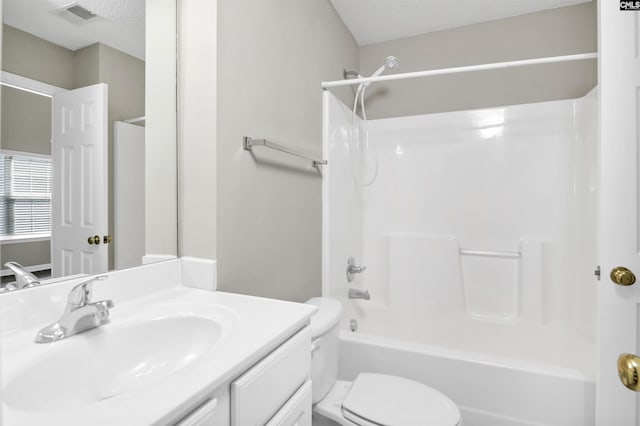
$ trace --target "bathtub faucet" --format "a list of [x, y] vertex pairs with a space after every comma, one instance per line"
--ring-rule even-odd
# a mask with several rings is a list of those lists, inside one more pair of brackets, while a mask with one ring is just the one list
[[352, 288], [350, 288], [348, 294], [349, 299], [359, 299], [370, 300], [370, 295], [368, 291], [369, 290], [363, 290]]

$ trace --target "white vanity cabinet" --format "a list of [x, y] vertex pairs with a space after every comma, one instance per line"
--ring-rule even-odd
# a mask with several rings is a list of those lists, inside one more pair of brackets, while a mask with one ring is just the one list
[[230, 425], [230, 416], [229, 407], [230, 403], [229, 396], [229, 385], [224, 385], [219, 388], [208, 398], [182, 419], [176, 423], [176, 426], [207, 426]]
[[249, 369], [231, 384], [231, 426], [245, 426], [264, 425], [277, 414], [306, 382], [309, 378], [311, 357], [310, 351], [311, 343], [311, 336], [309, 326], [300, 331]]
[[311, 356], [310, 352], [311, 342], [310, 328], [307, 326], [290, 337], [279, 346], [228, 384], [221, 387], [177, 424], [181, 426], [259, 426], [263, 425], [276, 426], [311, 426], [311, 381], [309, 380]]
[[[109, 280], [93, 288], [95, 300], [113, 300], [117, 307], [110, 316], [110, 323], [55, 344], [33, 344], [35, 331], [59, 319], [71, 291], [88, 277], [80, 277], [0, 295], [0, 372], [3, 387], [0, 393], [1, 424], [15, 426], [52, 425], [85, 426], [90, 418], [92, 426], [135, 425], [225, 426], [310, 425], [309, 381], [311, 357], [310, 319], [317, 308], [311, 305], [216, 291], [206, 283], [215, 283], [215, 262], [188, 258], [182, 258], [108, 273]], [[83, 368], [75, 368], [74, 360], [82, 358]]]

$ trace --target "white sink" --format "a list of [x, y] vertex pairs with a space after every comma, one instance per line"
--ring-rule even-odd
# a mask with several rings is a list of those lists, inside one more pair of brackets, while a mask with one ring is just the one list
[[199, 361], [205, 354], [210, 354], [223, 335], [223, 325], [210, 318], [185, 314], [178, 316], [159, 317], [151, 319], [133, 318], [118, 324], [116, 320], [103, 326], [54, 343], [41, 344], [31, 343], [44, 351], [39, 356], [22, 365], [21, 371], [15, 373], [3, 390], [3, 399], [6, 404], [20, 410], [56, 410], [98, 402], [143, 390], [173, 374], [183, 371]]
[[198, 269], [196, 264], [180, 259], [109, 273], [109, 280], [94, 286], [93, 301], [112, 299], [116, 306], [110, 312], [111, 323], [52, 343], [33, 343], [37, 331], [59, 319], [65, 308], [69, 291], [86, 277], [0, 295], [0, 424], [15, 426], [45, 425], [92, 426], [175, 424], [212, 392], [239, 376], [282, 341], [305, 325], [313, 311], [312, 306], [186, 287], [181, 282], [211, 282], [212, 278]]

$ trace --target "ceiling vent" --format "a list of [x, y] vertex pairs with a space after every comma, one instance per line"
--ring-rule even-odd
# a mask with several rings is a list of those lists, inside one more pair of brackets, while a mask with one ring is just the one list
[[77, 5], [73, 5], [73, 6], [66, 8], [67, 11], [76, 16], [86, 21], [88, 21], [99, 16], [81, 6]]

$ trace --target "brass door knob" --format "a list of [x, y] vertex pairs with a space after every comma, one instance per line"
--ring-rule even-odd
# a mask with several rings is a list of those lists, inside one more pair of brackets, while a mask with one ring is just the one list
[[105, 235], [103, 238], [103, 242], [104, 244], [108, 244], [112, 242], [112, 236], [110, 235]]
[[618, 266], [611, 271], [610, 276], [611, 280], [615, 283], [622, 286], [629, 286], [635, 284], [636, 278], [632, 271], [622, 266]]
[[93, 236], [88, 238], [88, 242], [90, 245], [95, 244], [97, 245], [100, 244], [100, 237], [97, 235]]
[[640, 379], [638, 371], [640, 364], [640, 358], [632, 354], [625, 353], [620, 355], [617, 362], [618, 375], [623, 385], [632, 390], [637, 392], [640, 391]]

